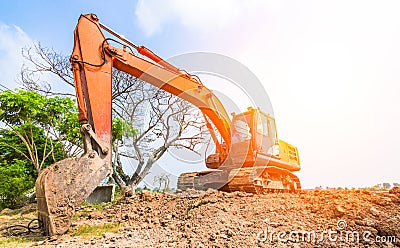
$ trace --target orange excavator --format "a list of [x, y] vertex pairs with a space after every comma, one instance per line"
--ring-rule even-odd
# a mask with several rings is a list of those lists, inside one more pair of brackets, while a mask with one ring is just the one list
[[[297, 148], [277, 138], [275, 119], [258, 108], [249, 107], [247, 111], [239, 114], [233, 114], [232, 118], [228, 115], [222, 103], [213, 92], [201, 83], [198, 78], [179, 69], [164, 60], [143, 46], [137, 46], [101, 23], [95, 14], [81, 15], [74, 32], [74, 48], [70, 59], [74, 75], [76, 94], [84, 146], [84, 153], [81, 157], [62, 160], [43, 170], [36, 182], [36, 191], [38, 206], [38, 216], [46, 235], [64, 234], [70, 226], [75, 209], [85, 200], [102, 180], [112, 173], [111, 146], [112, 68], [128, 73], [189, 102], [195, 106], [204, 114], [205, 122], [216, 147], [216, 151], [205, 159], [208, 171], [185, 173], [178, 178], [178, 189], [184, 190], [189, 188], [200, 189], [214, 188], [226, 191], [264, 192], [273, 190], [286, 191], [295, 191], [301, 189], [299, 179], [293, 172], [300, 170], [299, 158]], [[105, 31], [118, 39], [106, 38], [103, 31]], [[112, 46], [110, 42], [119, 43], [121, 47]]]

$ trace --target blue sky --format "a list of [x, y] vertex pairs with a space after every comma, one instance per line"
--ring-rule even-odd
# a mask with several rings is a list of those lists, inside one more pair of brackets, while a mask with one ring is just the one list
[[2, 4], [0, 13], [0, 82], [10, 87], [16, 86], [14, 80], [23, 61], [19, 56], [21, 47], [35, 41], [68, 55], [72, 49], [74, 28], [80, 13], [96, 13], [102, 22], [138, 45], [145, 45], [165, 58], [184, 53], [196, 51], [217, 52], [231, 57], [243, 63], [259, 77], [268, 93], [274, 108], [279, 134], [285, 140], [298, 146], [303, 167], [299, 175], [305, 187], [324, 186], [356, 186], [371, 185], [375, 183], [400, 181], [400, 158], [399, 153], [400, 127], [400, 58], [400, 3], [396, 1], [344, 0], [330, 1], [320, 0], [292, 1], [223, 0], [217, 1], [150, 0], [144, 1], [86, 1], [7, 1]]
[[[91, 13], [96, 13], [102, 22], [111, 27], [117, 30], [121, 30], [126, 37], [130, 37], [133, 41], [142, 44], [153, 47], [164, 54], [162, 47], [168, 47], [159, 40], [164, 40], [168, 36], [172, 37], [169, 32], [151, 38], [144, 35], [145, 31], [140, 28], [136, 20], [135, 11], [137, 1], [119, 1], [87, 0], [83, 1], [75, 0], [71, 1], [15, 1], [3, 3], [0, 12], [0, 21], [4, 24], [12, 26], [15, 25], [22, 28], [33, 40], [39, 41], [45, 45], [53, 48], [64, 53], [68, 53], [72, 50], [73, 38], [73, 31], [80, 14]], [[171, 49], [181, 46], [184, 42], [181, 42], [181, 44], [171, 45]], [[169, 49], [164, 49], [170, 53], [174, 53]], [[178, 32], [178, 30], [172, 29]]]

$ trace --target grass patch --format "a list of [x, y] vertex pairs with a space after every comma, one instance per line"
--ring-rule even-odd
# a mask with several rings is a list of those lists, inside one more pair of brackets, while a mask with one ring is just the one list
[[118, 187], [116, 187], [114, 194], [114, 198], [112, 202], [112, 204], [115, 204], [119, 199], [123, 197], [121, 189]]
[[112, 202], [95, 204], [91, 204], [87, 202], [86, 201], [81, 204], [81, 209], [77, 210], [73, 216], [72, 219], [74, 220], [78, 220], [82, 218], [87, 218], [90, 214], [91, 212], [96, 211], [101, 211], [107, 207], [117, 203], [116, 202], [122, 197], [122, 195], [121, 190], [118, 188], [116, 188], [114, 195], [114, 199]]
[[122, 194], [120, 189], [118, 188], [117, 187], [114, 193], [114, 197], [113, 201], [105, 203], [97, 203], [99, 204], [94, 203], [90, 204], [85, 201], [81, 206], [84, 208], [88, 207], [89, 208], [93, 208], [96, 210], [103, 210], [104, 208], [114, 204], [121, 198], [122, 198]]
[[81, 207], [82, 208], [75, 212], [75, 213], [72, 218], [73, 220], [77, 220], [82, 218], [86, 218], [94, 211], [101, 211], [105, 208], [112, 205], [113, 204], [112, 202], [95, 204], [90, 204], [85, 201], [86, 202], [82, 203]]
[[0, 237], [0, 247], [21, 247], [21, 244], [24, 243], [36, 242], [44, 239], [43, 238], [42, 236], [35, 236], [31, 237], [27, 236], [13, 236], [11, 237]]
[[81, 206], [84, 208], [92, 208], [96, 210], [102, 210], [106, 207], [112, 205], [112, 202], [105, 203], [101, 203], [95, 204], [97, 203], [90, 204], [85, 201]]
[[119, 223], [106, 223], [108, 224], [100, 225], [92, 225], [94, 226], [87, 225], [83, 225], [78, 227], [77, 229], [68, 231], [71, 235], [75, 236], [79, 236], [85, 238], [97, 237], [101, 237], [103, 233], [110, 232], [114, 233], [118, 232], [120, 225]]

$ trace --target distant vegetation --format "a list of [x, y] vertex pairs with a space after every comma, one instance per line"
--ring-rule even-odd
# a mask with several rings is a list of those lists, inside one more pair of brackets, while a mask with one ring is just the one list
[[377, 184], [373, 186], [364, 188], [364, 189], [374, 191], [385, 191], [389, 190], [394, 187], [399, 187], [400, 185], [399, 183], [379, 183], [381, 184]]

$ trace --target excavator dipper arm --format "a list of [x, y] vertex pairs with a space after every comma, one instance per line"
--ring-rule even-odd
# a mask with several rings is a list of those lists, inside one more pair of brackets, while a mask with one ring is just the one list
[[[74, 48], [71, 57], [71, 62], [74, 75], [76, 93], [79, 112], [78, 118], [82, 126], [81, 131], [84, 143], [84, 155], [79, 158], [69, 158], [58, 162], [42, 171], [36, 182], [36, 190], [38, 205], [38, 214], [46, 234], [51, 235], [65, 233], [70, 226], [74, 211], [90, 194], [103, 179], [112, 172], [111, 151], [111, 125], [112, 67], [123, 71], [188, 101], [200, 109], [205, 116], [212, 122], [222, 137], [224, 144], [218, 142], [212, 126], [207, 122], [216, 145], [221, 161], [226, 158], [231, 144], [230, 119], [224, 107], [217, 97], [196, 78], [180, 70], [162, 59], [143, 46], [139, 47], [133, 44], [100, 23], [96, 15], [92, 14], [81, 15], [74, 32]], [[122, 49], [110, 45], [103, 33], [102, 29], [118, 37], [124, 44]], [[147, 59], [138, 56], [126, 50], [127, 46], [135, 49]]]

